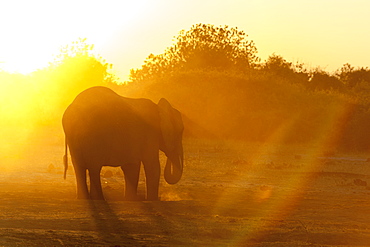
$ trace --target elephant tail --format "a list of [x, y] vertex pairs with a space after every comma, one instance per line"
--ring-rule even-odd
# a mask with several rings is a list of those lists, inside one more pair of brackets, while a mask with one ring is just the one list
[[65, 153], [63, 157], [64, 167], [64, 179], [66, 179], [66, 176], [68, 168], [68, 149], [67, 142], [67, 138], [65, 138]]

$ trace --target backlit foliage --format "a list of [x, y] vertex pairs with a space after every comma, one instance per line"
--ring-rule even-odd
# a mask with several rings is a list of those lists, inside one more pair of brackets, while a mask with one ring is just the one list
[[79, 92], [89, 87], [100, 85], [112, 87], [121, 94], [130, 97], [148, 97], [157, 102], [162, 96], [166, 98], [183, 113], [185, 125], [185, 135], [197, 137], [236, 139], [261, 142], [312, 143], [326, 142], [326, 148], [353, 150], [370, 150], [370, 133], [368, 129], [370, 118], [370, 69], [361, 67], [356, 68], [347, 63], [332, 74], [320, 68], [308, 69], [303, 64], [291, 62], [273, 53], [265, 62], [260, 62], [254, 42], [247, 40], [247, 35], [235, 28], [199, 24], [194, 26], [188, 31], [182, 31], [176, 40], [175, 44], [159, 55], [149, 55], [141, 69], [131, 70], [131, 81], [125, 85], [116, 85], [117, 79], [109, 72], [112, 65], [94, 53], [93, 46], [81, 39], [61, 49], [60, 53], [48, 67], [28, 75], [12, 74], [0, 70], [0, 125], [5, 126], [32, 125], [36, 124], [60, 126], [61, 115]]
[[60, 98], [66, 99], [61, 101], [62, 104], [70, 102], [79, 92], [92, 86], [104, 85], [106, 86], [114, 81], [113, 75], [108, 72], [111, 69], [112, 65], [108, 63], [98, 55], [93, 54], [93, 45], [86, 44], [85, 39], [80, 39], [80, 40], [72, 43], [72, 45], [68, 45], [62, 48], [60, 54], [56, 56], [55, 61], [50, 64], [49, 70], [50, 82], [55, 86], [54, 88], [56, 95], [53, 95], [55, 98], [57, 94]]
[[85, 39], [81, 39], [73, 43], [62, 48], [59, 55], [55, 56], [55, 60], [46, 67], [28, 75], [11, 74], [6, 72], [0, 72], [0, 78], [1, 82], [0, 87], [1, 118], [0, 123], [7, 124], [14, 122], [27, 124], [40, 123], [47, 124], [54, 123], [60, 120], [64, 110], [72, 101], [78, 93], [85, 89], [93, 86], [102, 85], [109, 86], [115, 82], [115, 77], [109, 71], [112, 65], [105, 62], [99, 55], [95, 55], [93, 51], [93, 45], [87, 44]]
[[347, 64], [335, 73], [329, 73], [320, 68], [308, 69], [302, 63], [293, 63], [276, 54], [271, 55], [266, 61], [261, 63], [256, 55], [257, 50], [252, 42], [247, 40], [245, 34], [227, 26], [218, 28], [211, 25], [197, 24], [188, 31], [181, 31], [176, 43], [162, 54], [156, 55], [151, 54], [145, 61], [141, 69], [131, 71], [131, 82], [124, 90], [137, 97], [149, 97], [156, 101], [161, 97], [166, 97], [183, 111], [187, 135], [205, 137], [265, 142], [304, 143], [325, 143], [325, 147], [330, 150], [341, 148], [348, 150], [365, 150], [370, 148], [370, 133], [368, 129], [370, 118], [370, 71], [366, 68], [354, 68]]
[[191, 27], [189, 31], [182, 30], [176, 40], [175, 44], [167, 49], [163, 54], [157, 55], [150, 54], [141, 69], [131, 70], [130, 79], [134, 81], [144, 80], [157, 77], [162, 77], [175, 72], [184, 71], [208, 69], [225, 70], [237, 70], [242, 72], [255, 67], [259, 60], [257, 56], [257, 49], [252, 41], [247, 40], [247, 35], [242, 31], [240, 31], [236, 28], [231, 28], [227, 26], [221, 27], [216, 27], [212, 25], [198, 24]]

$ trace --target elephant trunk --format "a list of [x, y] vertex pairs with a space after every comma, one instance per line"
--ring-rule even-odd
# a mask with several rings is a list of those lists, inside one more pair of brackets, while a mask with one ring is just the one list
[[183, 171], [183, 154], [181, 151], [181, 154], [172, 158], [173, 157], [168, 157], [164, 171], [164, 177], [167, 183], [170, 184], [175, 184], [181, 179]]

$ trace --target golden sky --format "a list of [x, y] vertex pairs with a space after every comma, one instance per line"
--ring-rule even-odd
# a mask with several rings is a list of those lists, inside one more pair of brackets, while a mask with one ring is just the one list
[[140, 67], [144, 60], [150, 53], [159, 54], [173, 43], [173, 39], [181, 29], [188, 30], [194, 24], [201, 23], [236, 27], [246, 32], [255, 43], [260, 56], [263, 60], [273, 53], [280, 55], [289, 61], [303, 62], [309, 67], [319, 66], [328, 71], [334, 71], [347, 62], [354, 66], [370, 67], [370, 16], [368, 12], [370, 8], [370, 1], [366, 0], [253, 0], [183, 0], [122, 0], [118, 1], [104, 0], [95, 0], [83, 1], [79, 0], [47, 1], [20, 0], [4, 1], [0, 0], [0, 69], [26, 73], [47, 65], [52, 59], [52, 55], [58, 53], [60, 47], [80, 38], [87, 38], [87, 42], [95, 45], [95, 51], [112, 64], [115, 71], [121, 79], [126, 79], [130, 69]]

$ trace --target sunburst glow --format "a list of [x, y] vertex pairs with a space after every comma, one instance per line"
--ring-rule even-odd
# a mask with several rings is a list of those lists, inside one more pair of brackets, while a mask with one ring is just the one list
[[[0, 205], [0, 245], [49, 246], [61, 245], [136, 246], [217, 246], [282, 245], [365, 246], [370, 240], [369, 192], [370, 108], [370, 32], [368, 32], [370, 1], [274, 0], [243, 1], [203, 0], [172, 1], [168, 0], [13, 0], [0, 2], [0, 197], [5, 202]], [[69, 167], [80, 163], [84, 168], [100, 160], [105, 164], [100, 176], [107, 202], [75, 201], [76, 180], [73, 167], [69, 168], [67, 180], [63, 180], [63, 155], [69, 144]], [[156, 103], [163, 97], [182, 114], [184, 132], [167, 139], [184, 141], [184, 170], [181, 180], [175, 185], [166, 183], [163, 175], [164, 165], [172, 150], [182, 150], [182, 145], [169, 145], [164, 137], [181, 121], [169, 114], [169, 125], [163, 124], [163, 114]], [[79, 93], [93, 86], [106, 86], [124, 97], [150, 99], [140, 104], [121, 104], [122, 98], [113, 95], [112, 105], [102, 107], [104, 96], [77, 102], [68, 122], [75, 124], [81, 111], [93, 117], [81, 132], [72, 128], [71, 137], [65, 137], [62, 124], [63, 114]], [[113, 156], [113, 149], [136, 164], [142, 161], [137, 198], [143, 201], [147, 190], [158, 188], [157, 151], [160, 155], [159, 201], [129, 202], [124, 200], [125, 184], [136, 185], [136, 171], [129, 171], [131, 163], [113, 168], [107, 163], [122, 159]], [[90, 145], [97, 137], [113, 146], [100, 159], [95, 157]], [[352, 161], [331, 162], [347, 155], [361, 158], [361, 166]], [[90, 152], [80, 153], [81, 147], [70, 148], [71, 140], [87, 145]], [[152, 121], [141, 121], [148, 112]], [[104, 114], [116, 108], [111, 118]], [[122, 121], [116, 121], [122, 112], [126, 113]], [[128, 133], [120, 125], [133, 127]], [[112, 121], [102, 124], [101, 116]], [[167, 113], [179, 113], [169, 107]], [[117, 133], [123, 134], [123, 140], [118, 140]], [[344, 197], [332, 203], [333, 197]], [[320, 219], [330, 212], [330, 218]]]
[[[263, 233], [266, 228], [275, 227], [271, 224], [280, 224], [281, 220], [288, 217], [299, 204], [306, 192], [310, 190], [310, 186], [314, 183], [315, 175], [322, 170], [323, 162], [318, 158], [334, 150], [341, 137], [345, 121], [353, 112], [353, 106], [345, 103], [329, 106], [331, 114], [322, 125], [320, 132], [314, 142], [315, 144], [303, 150], [305, 156], [304, 161], [297, 160], [297, 164], [286, 164], [284, 158], [280, 160], [286, 150], [286, 146], [284, 143], [285, 136], [291, 132], [296, 119], [294, 117], [279, 128], [275, 132], [265, 143], [254, 150], [252, 156], [246, 156], [247, 162], [246, 169], [240, 171], [238, 176], [223, 193], [214, 209], [214, 214], [221, 214], [225, 208], [234, 208], [237, 210], [239, 203], [244, 203], [251, 204], [251, 210], [253, 210], [254, 223], [236, 234], [234, 237], [233, 243], [237, 246], [243, 243], [248, 242], [257, 237], [263, 237]], [[243, 191], [236, 193], [234, 188], [242, 185], [254, 191], [255, 196], [246, 198]], [[272, 165], [276, 169], [284, 169], [284, 165], [289, 168], [289, 172], [269, 173], [267, 171]], [[280, 168], [271, 161], [283, 163], [282, 168]], [[333, 126], [341, 126], [333, 131]], [[251, 151], [249, 146], [247, 149], [249, 155]], [[288, 154], [293, 155], [289, 150]], [[265, 178], [270, 179], [265, 182]], [[235, 156], [241, 155], [236, 153]]]

